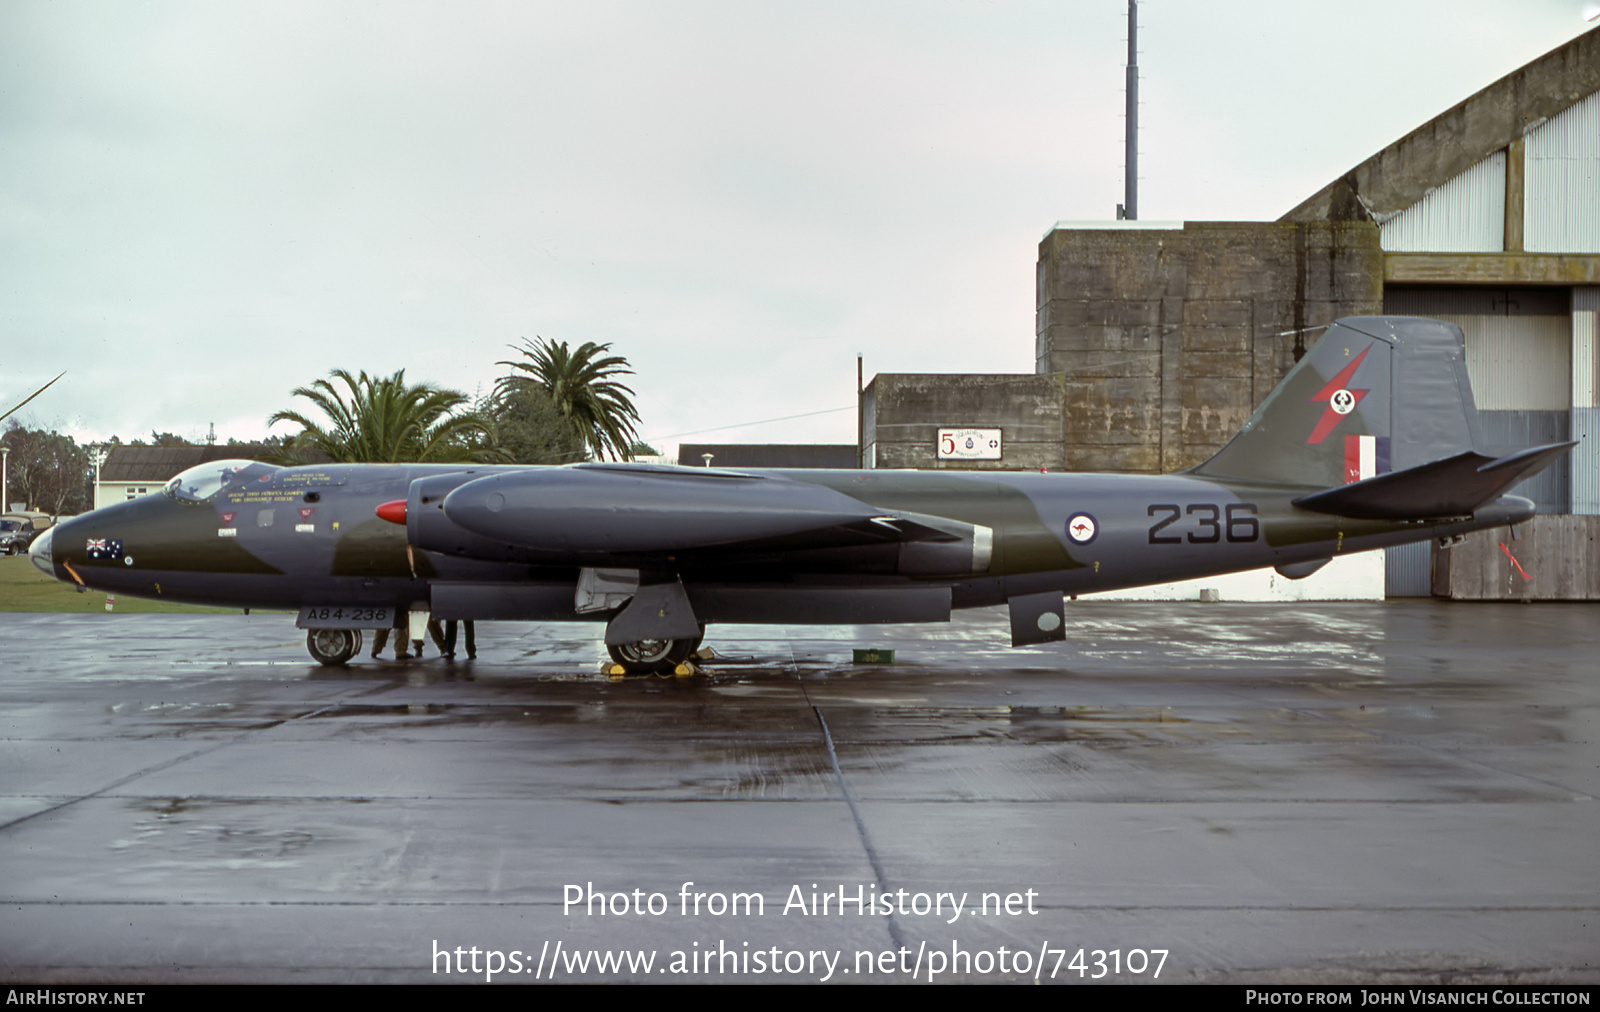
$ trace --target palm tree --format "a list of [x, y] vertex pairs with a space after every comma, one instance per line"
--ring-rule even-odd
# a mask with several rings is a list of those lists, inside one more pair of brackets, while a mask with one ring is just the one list
[[357, 377], [344, 370], [334, 370], [330, 375], [348, 388], [348, 398], [327, 379], [319, 379], [309, 387], [296, 388], [291, 395], [308, 398], [332, 422], [326, 429], [297, 411], [281, 410], [269, 417], [269, 426], [283, 420], [303, 426], [295, 441], [299, 446], [318, 450], [337, 462], [410, 462], [482, 460], [496, 455], [483, 445], [489, 429], [474, 412], [451, 413], [468, 401], [466, 395], [427, 384], [406, 385], [403, 369], [388, 377], [370, 377], [363, 371]]
[[571, 351], [566, 342], [538, 340], [524, 343], [521, 353], [527, 361], [502, 361], [498, 363], [518, 371], [501, 378], [496, 387], [497, 395], [532, 387], [544, 392], [597, 458], [632, 459], [632, 447], [638, 438], [635, 426], [641, 420], [631, 399], [635, 391], [615, 378], [634, 374], [624, 357], [607, 355], [611, 345], [588, 342]]

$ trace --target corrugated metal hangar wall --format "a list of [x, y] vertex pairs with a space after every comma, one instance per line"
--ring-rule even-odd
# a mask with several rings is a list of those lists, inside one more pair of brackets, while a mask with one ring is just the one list
[[[1596, 311], [1600, 306], [1600, 286], [1561, 283], [1569, 279], [1586, 280], [1586, 272], [1530, 269], [1575, 266], [1528, 261], [1528, 254], [1582, 255], [1600, 253], [1600, 93], [1591, 94], [1512, 139], [1509, 143], [1424, 194], [1419, 202], [1380, 220], [1381, 245], [1388, 254], [1484, 254], [1446, 259], [1432, 270], [1452, 273], [1427, 286], [1390, 282], [1384, 290], [1384, 312], [1442, 318], [1463, 328], [1470, 375], [1488, 446], [1508, 447], [1580, 439], [1573, 454], [1512, 491], [1533, 499], [1542, 515], [1600, 515], [1600, 453], [1596, 453]], [[1433, 546], [1419, 545], [1390, 550], [1386, 591], [1391, 596], [1425, 596], [1435, 589]], [[1493, 276], [1535, 280], [1541, 285], [1486, 284]], [[1410, 258], [1398, 258], [1390, 276], [1403, 274]], [[1505, 269], [1521, 261], [1523, 271]]]

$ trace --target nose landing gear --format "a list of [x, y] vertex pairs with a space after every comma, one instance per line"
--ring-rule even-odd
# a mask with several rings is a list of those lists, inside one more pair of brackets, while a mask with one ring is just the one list
[[358, 629], [316, 629], [309, 632], [307, 638], [307, 647], [312, 657], [324, 666], [343, 666], [360, 651], [363, 639], [362, 632]]

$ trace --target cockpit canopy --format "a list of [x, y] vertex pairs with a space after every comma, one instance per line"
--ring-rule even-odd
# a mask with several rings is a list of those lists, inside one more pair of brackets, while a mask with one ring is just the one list
[[171, 498], [187, 503], [203, 503], [209, 501], [224, 489], [237, 487], [247, 482], [266, 478], [280, 469], [275, 466], [242, 459], [224, 459], [198, 464], [182, 472], [168, 482], [163, 491]]

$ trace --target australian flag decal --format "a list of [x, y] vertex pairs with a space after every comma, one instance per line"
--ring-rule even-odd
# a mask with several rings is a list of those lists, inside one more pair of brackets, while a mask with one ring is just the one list
[[88, 560], [117, 560], [123, 557], [123, 546], [121, 541], [117, 539], [86, 539], [86, 552]]

